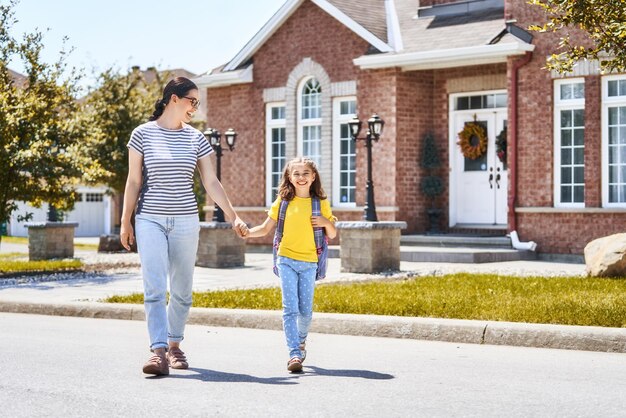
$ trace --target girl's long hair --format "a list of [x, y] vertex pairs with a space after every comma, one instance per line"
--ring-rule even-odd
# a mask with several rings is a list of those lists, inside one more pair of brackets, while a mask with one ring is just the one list
[[304, 163], [315, 174], [315, 180], [311, 185], [309, 190], [311, 197], [316, 197], [322, 200], [328, 198], [323, 189], [318, 169], [315, 163], [312, 159], [304, 157], [299, 157], [291, 160], [287, 163], [284, 169], [283, 174], [279, 188], [278, 193], [282, 200], [290, 201], [296, 196], [295, 188], [289, 179], [293, 164]]
[[155, 109], [152, 116], [148, 119], [151, 121], [157, 120], [163, 113], [166, 106], [169, 102], [172, 95], [174, 94], [181, 98], [187, 95], [189, 91], [198, 89], [197, 85], [192, 81], [184, 77], [177, 77], [168, 82], [164, 89], [162, 98], [156, 101], [155, 105]]

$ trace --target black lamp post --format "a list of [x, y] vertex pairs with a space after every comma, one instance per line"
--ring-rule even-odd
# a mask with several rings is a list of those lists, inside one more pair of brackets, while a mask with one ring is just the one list
[[[58, 222], [59, 220], [59, 216], [58, 212], [56, 208], [53, 204], [49, 203], [48, 207], [47, 216], [47, 221], [50, 222]], [[59, 152], [57, 145], [55, 145], [51, 147], [50, 152], [54, 157], [56, 159]]]
[[[204, 133], [211, 146], [215, 151], [217, 160], [216, 175], [217, 179], [221, 181], [221, 158], [223, 154], [223, 149], [221, 141], [222, 139], [222, 134], [216, 129], [208, 128]], [[224, 134], [229, 150], [234, 151], [237, 134], [231, 127]], [[216, 202], [212, 222], [225, 222], [224, 213]]]
[[372, 177], [372, 141], [378, 141], [383, 130], [384, 122], [376, 113], [367, 121], [368, 125], [368, 129], [366, 137], [358, 138], [358, 135], [361, 129], [362, 123], [355, 114], [354, 118], [348, 123], [350, 131], [350, 134], [353, 140], [365, 140], [367, 149], [367, 158], [368, 174], [366, 188], [366, 203], [364, 213], [364, 220], [373, 222], [378, 221], [376, 213], [374, 198], [374, 187]]

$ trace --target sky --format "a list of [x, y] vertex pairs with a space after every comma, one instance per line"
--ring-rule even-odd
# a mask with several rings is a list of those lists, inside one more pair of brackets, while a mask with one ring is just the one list
[[[124, 71], [137, 64], [143, 69], [152, 66], [162, 69], [183, 68], [197, 74], [202, 74], [232, 59], [284, 3], [286, 0], [199, 0], [195, 1], [151, 0], [20, 0], [14, 9], [17, 21], [12, 30], [13, 36], [21, 39], [23, 33], [29, 33], [36, 29], [44, 32], [44, 46], [43, 60], [51, 63], [56, 61], [63, 46], [63, 37], [67, 37], [66, 48], [74, 48], [67, 60], [69, 67], [85, 68], [86, 80], [82, 83], [89, 83], [96, 74], [112, 66]], [[9, 65], [14, 71], [22, 72], [21, 64], [15, 60]], [[7, 5], [9, 0], [0, 0], [0, 4]]]

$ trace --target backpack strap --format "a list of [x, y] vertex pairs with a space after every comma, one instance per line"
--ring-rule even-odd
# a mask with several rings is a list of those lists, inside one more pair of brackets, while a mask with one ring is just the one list
[[[323, 227], [314, 227], [314, 237], [317, 255], [318, 257], [318, 264], [315, 281], [320, 280], [326, 277], [328, 250], [328, 240]], [[312, 212], [314, 216], [321, 216], [321, 203], [319, 197], [313, 197], [312, 202]]]
[[[324, 228], [320, 227], [314, 227], [314, 238], [318, 256], [320, 253], [325, 239]], [[321, 216], [321, 205], [319, 197], [312, 197], [312, 212], [313, 216]]]
[[274, 237], [273, 244], [273, 271], [275, 275], [279, 275], [277, 267], [277, 258], [278, 250], [283, 234], [287, 208], [289, 204], [289, 201], [281, 200], [278, 216], [277, 224]]

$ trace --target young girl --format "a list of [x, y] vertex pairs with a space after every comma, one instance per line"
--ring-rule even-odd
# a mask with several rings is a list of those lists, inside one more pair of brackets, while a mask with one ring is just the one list
[[[323, 190], [318, 170], [313, 160], [306, 158], [297, 158], [290, 161], [285, 167], [277, 198], [272, 205], [267, 218], [263, 224], [250, 229], [245, 238], [265, 236], [279, 221], [279, 231], [282, 223], [282, 237], [278, 234], [275, 238], [275, 247], [279, 243], [275, 265], [275, 271], [281, 279], [283, 314], [283, 326], [289, 353], [288, 370], [292, 372], [301, 372], [302, 363], [306, 355], [305, 344], [312, 317], [312, 310], [315, 282], [316, 278], [323, 278], [324, 272], [318, 272], [318, 250], [314, 234], [314, 228], [319, 228], [318, 233], [323, 232], [331, 239], [337, 236], [330, 204]], [[314, 216], [313, 211], [316, 206], [322, 216]]]
[[[246, 235], [247, 227], [238, 217], [214, 172], [209, 157], [213, 151], [203, 134], [188, 124], [199, 105], [199, 90], [189, 78], [177, 77], [167, 84], [150, 120], [133, 130], [129, 144], [129, 169], [125, 192], [120, 237], [122, 245], [127, 249], [134, 243], [136, 235], [143, 276], [146, 318], [150, 340], [150, 350], [154, 353], [143, 367], [145, 374], [168, 375], [170, 367], [176, 369], [188, 369], [187, 358], [179, 346], [183, 338], [185, 324], [192, 301], [192, 282], [200, 229], [196, 199], [193, 190], [193, 176], [197, 167], [207, 192], [221, 206], [238, 236]], [[136, 209], [136, 232], [131, 225], [131, 214]], [[170, 286], [170, 297], [167, 305], [166, 298], [168, 278]]]

